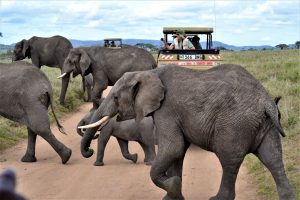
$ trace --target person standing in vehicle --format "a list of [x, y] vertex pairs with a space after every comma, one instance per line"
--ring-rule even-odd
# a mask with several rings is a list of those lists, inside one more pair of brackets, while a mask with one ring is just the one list
[[191, 49], [195, 49], [195, 48], [191, 42], [187, 39], [185, 35], [185, 31], [180, 29], [175, 31], [176, 35], [176, 38], [174, 38], [173, 43], [170, 45], [168, 45], [165, 39], [162, 40], [165, 45], [166, 49], [172, 50], [173, 49], [182, 49], [186, 50]]

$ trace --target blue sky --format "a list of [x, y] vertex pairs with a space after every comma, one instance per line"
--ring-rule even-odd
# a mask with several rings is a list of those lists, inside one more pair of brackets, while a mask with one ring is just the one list
[[241, 46], [244, 45], [276, 45], [280, 43], [293, 44], [300, 39], [300, 0], [295, 0], [291, 1], [285, 0], [279, 1], [273, 0], [269, 1], [261, 0], [241, 1], [233, 0], [221, 1], [217, 0], [201, 1], [40, 1], [36, 0], [26, 1], [17, 0], [13, 1], [0, 0], [0, 30], [3, 34], [2, 39], [0, 36], [0, 43], [5, 44], [10, 44], [25, 38], [27, 39], [34, 35], [37, 36], [47, 37], [55, 35], [62, 35], [70, 39], [89, 40], [100, 40], [107, 37], [115, 37], [143, 39], [160, 39], [162, 36], [162, 27], [167, 26], [197, 26], [212, 27], [216, 28], [213, 40], [219, 41], [229, 44]]

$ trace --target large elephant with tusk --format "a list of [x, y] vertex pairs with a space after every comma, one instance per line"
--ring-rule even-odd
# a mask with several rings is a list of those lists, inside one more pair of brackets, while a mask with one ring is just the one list
[[157, 66], [155, 60], [151, 54], [145, 50], [131, 46], [125, 45], [121, 48], [115, 49], [97, 46], [76, 48], [71, 49], [64, 63], [62, 70], [62, 74], [57, 78], [63, 78], [71, 73], [75, 76], [79, 74], [85, 76], [91, 73], [93, 77], [92, 101], [93, 101], [96, 108], [102, 101], [101, 97], [103, 91], [109, 86], [113, 86], [120, 77], [126, 72], [139, 71], [143, 71], [153, 69]]
[[121, 121], [135, 118], [137, 122], [146, 116], [153, 116], [158, 142], [158, 150], [157, 155], [152, 165], [150, 175], [153, 182], [159, 187], [164, 189], [167, 193], [164, 199], [173, 200], [184, 200], [181, 190], [183, 161], [187, 150], [192, 143], [203, 149], [214, 152], [220, 161], [223, 169], [221, 184], [218, 193], [210, 200], [233, 200], [235, 196], [235, 183], [240, 166], [247, 154], [252, 153], [258, 157], [261, 161], [271, 172], [275, 180], [280, 200], [295, 200], [295, 196], [286, 176], [282, 159], [281, 135], [286, 136], [280, 124], [280, 114], [278, 105], [279, 97], [274, 101], [263, 87], [253, 76], [240, 66], [231, 64], [224, 64], [205, 71], [197, 71], [173, 65], [167, 66], [152, 70], [141, 72], [134, 72], [126, 73], [115, 85], [107, 97], [94, 114], [91, 121], [91, 125], [84, 126], [78, 128], [88, 128], [81, 142], [81, 152], [84, 157], [90, 157], [94, 152], [89, 148], [92, 139], [99, 126], [117, 114], [117, 120]]

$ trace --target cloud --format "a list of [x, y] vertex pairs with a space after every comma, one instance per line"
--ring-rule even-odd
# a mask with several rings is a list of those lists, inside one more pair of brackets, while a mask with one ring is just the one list
[[[6, 1], [0, 0], [0, 21], [1, 31], [6, 37], [1, 39], [0, 43], [4, 43], [9, 44], [24, 38], [28, 38], [34, 35], [46, 37], [59, 34], [69, 38], [87, 40], [98, 40], [107, 37], [114, 37], [148, 39], [159, 39], [162, 35], [162, 28], [165, 26], [195, 26], [214, 27], [216, 23], [216, 33], [220, 41], [231, 44], [242, 44], [249, 45], [256, 42], [276, 43], [280, 40], [281, 36], [287, 32], [291, 34], [287, 39], [293, 43], [298, 39], [300, 10], [298, 1], [286, 1], [283, 3], [279, 1], [263, 1], [259, 0], [247, 1], [153, 1], [36, 1]], [[261, 35], [272, 35], [272, 39], [263, 40]], [[281, 25], [281, 29], [277, 28]]]
[[266, 37], [263, 37], [259, 40], [266, 42], [268, 42], [272, 40], [273, 39], [269, 36], [264, 36]]

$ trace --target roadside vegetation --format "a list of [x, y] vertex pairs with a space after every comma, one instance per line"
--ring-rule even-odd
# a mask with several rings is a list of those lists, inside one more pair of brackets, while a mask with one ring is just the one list
[[[279, 107], [282, 117], [281, 122], [287, 136], [282, 138], [283, 156], [286, 172], [293, 188], [296, 194], [296, 199], [300, 199], [300, 58], [300, 50], [285, 50], [267, 51], [241, 51], [237, 52], [227, 51], [221, 52], [222, 56], [226, 63], [233, 63], [242, 65], [252, 74], [258, 79], [273, 97], [278, 96], [283, 96], [279, 103]], [[249, 155], [245, 160], [245, 162], [249, 172], [254, 178], [258, 187], [258, 193], [263, 199], [270, 200], [276, 200], [278, 197], [275, 183], [270, 173], [254, 155]]]
[[[53, 89], [54, 104], [56, 113], [59, 118], [61, 118], [62, 124], [63, 124], [62, 116], [69, 112], [76, 110], [84, 101], [83, 98], [84, 95], [82, 89], [81, 77], [79, 76], [75, 78], [71, 78], [66, 96], [66, 107], [61, 106], [58, 99], [60, 94], [61, 84], [61, 80], [56, 78], [56, 77], [60, 75], [60, 70], [56, 68], [50, 68], [43, 65], [42, 71], [46, 74], [50, 81]], [[12, 146], [18, 143], [22, 139], [27, 137], [27, 130], [25, 126], [20, 124], [4, 118], [0, 116], [0, 152], [7, 148]], [[0, 62], [11, 62], [11, 58], [3, 55], [0, 56]], [[53, 122], [54, 120], [53, 116], [49, 107], [48, 112], [50, 117], [50, 121]], [[29, 62], [31, 60], [25, 60]]]

